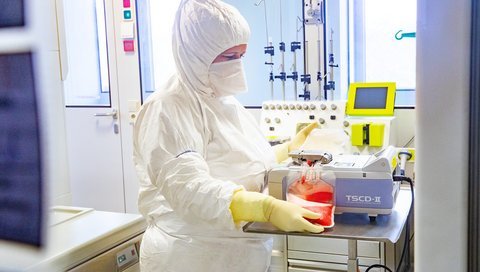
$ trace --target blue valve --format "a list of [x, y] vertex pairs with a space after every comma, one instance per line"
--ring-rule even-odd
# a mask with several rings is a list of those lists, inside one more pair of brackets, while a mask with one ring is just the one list
[[267, 46], [265, 47], [264, 48], [264, 53], [267, 54], [271, 54], [269, 55], [274, 56], [274, 47], [272, 46]]
[[330, 90], [335, 90], [335, 81], [328, 81], [328, 84], [325, 85], [324, 88], [325, 91]]
[[301, 75], [301, 79], [300, 81], [306, 84], [311, 84], [311, 75], [309, 74], [303, 74], [305, 75]]
[[291, 42], [291, 52], [295, 52], [297, 49], [301, 49], [301, 43], [299, 42]]
[[338, 67], [338, 63], [336, 66], [334, 63], [334, 55], [335, 54], [331, 53], [329, 55], [329, 67]]
[[304, 94], [300, 94], [299, 97], [303, 98], [305, 101], [309, 101], [310, 99], [310, 91], [306, 90], [304, 90]]
[[278, 78], [282, 80], [283, 81], [285, 81], [287, 77], [286, 78], [286, 73], [284, 72], [280, 72], [280, 75], [274, 77], [274, 78]]
[[298, 79], [298, 72], [292, 72], [292, 75], [287, 76], [287, 78], [290, 78], [294, 80], [295, 81], [299, 80]]

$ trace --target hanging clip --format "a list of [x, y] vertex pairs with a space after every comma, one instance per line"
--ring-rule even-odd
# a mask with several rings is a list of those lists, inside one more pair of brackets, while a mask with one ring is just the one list
[[395, 34], [395, 38], [398, 40], [400, 40], [404, 38], [415, 38], [416, 36], [416, 32], [412, 32], [399, 34], [403, 31], [401, 30], [400, 30]]

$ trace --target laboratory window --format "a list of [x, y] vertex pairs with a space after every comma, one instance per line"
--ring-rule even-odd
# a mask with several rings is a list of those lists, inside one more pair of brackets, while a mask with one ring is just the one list
[[110, 107], [110, 91], [106, 28], [105, 7], [103, 0], [72, 0], [63, 2], [64, 7], [65, 27], [65, 36], [67, 61], [63, 64], [68, 66], [68, 74], [64, 75], [65, 105], [72, 107]]
[[[332, 24], [328, 21], [331, 14], [335, 14], [340, 20], [335, 43], [348, 47], [345, 51], [334, 53], [338, 62], [345, 64], [338, 67], [346, 76], [337, 77], [337, 87], [348, 86], [350, 82], [397, 82], [396, 106], [412, 107], [415, 103], [416, 0], [343, 0], [338, 5], [330, 0], [326, 0], [321, 3], [328, 14], [323, 17], [325, 23], [323, 33], [331, 33], [330, 29]], [[305, 74], [303, 48], [294, 55], [291, 50], [291, 42], [299, 42], [303, 45], [305, 40], [303, 23], [304, 1], [250, 1], [224, 0], [237, 8], [249, 22], [251, 29], [251, 35], [244, 64], [248, 86], [248, 92], [237, 96], [241, 103], [248, 107], [260, 107], [265, 100], [295, 99], [293, 79], [285, 79], [284, 96], [282, 92], [282, 81], [277, 78], [273, 81], [273, 93], [269, 76], [271, 72], [275, 75], [279, 75], [282, 69], [290, 76], [294, 70], [300, 75]], [[171, 32], [179, 0], [165, 2], [150, 0], [137, 2], [142, 94], [143, 101], [152, 93], [160, 88], [176, 70], [172, 54], [171, 41]], [[275, 51], [271, 61], [265, 51], [267, 45], [272, 45]], [[340, 96], [335, 95], [335, 99], [346, 99], [347, 90], [339, 90]], [[297, 96], [303, 92], [303, 85], [298, 78]], [[284, 60], [282, 62], [281, 43], [285, 44]], [[316, 74], [311, 72], [312, 85], [316, 79]], [[328, 46], [324, 46], [324, 56], [328, 56]], [[323, 39], [326, 43], [330, 36], [324, 35]]]
[[404, 106], [411, 107], [415, 105], [416, 57], [416, 0], [349, 0], [349, 77], [351, 82], [396, 82], [396, 107]]

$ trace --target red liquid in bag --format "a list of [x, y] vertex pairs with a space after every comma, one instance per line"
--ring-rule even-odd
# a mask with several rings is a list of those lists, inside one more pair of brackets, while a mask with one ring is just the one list
[[317, 192], [307, 195], [305, 195], [304, 198], [305, 200], [310, 201], [324, 203], [333, 203], [333, 193], [331, 192]]
[[334, 223], [334, 208], [333, 204], [315, 202], [313, 201], [308, 201], [296, 195], [289, 193], [287, 197], [288, 197], [288, 201], [296, 204], [304, 208], [316, 213], [320, 215], [320, 219], [311, 219], [305, 218], [310, 222], [324, 226], [325, 228], [329, 228], [333, 227]]

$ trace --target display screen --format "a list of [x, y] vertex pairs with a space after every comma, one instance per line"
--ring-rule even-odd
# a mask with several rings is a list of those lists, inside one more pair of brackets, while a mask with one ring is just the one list
[[43, 207], [42, 194], [42, 168], [39, 118], [37, 104], [34, 80], [32, 57], [31, 53], [18, 53], [14, 54], [0, 54], [0, 239], [18, 242], [37, 246], [41, 246], [42, 220], [42, 211]]
[[360, 87], [356, 89], [354, 105], [354, 109], [384, 109], [386, 108], [388, 88], [386, 87]]
[[24, 1], [22, 0], [0, 0], [0, 28], [9, 27], [16, 27], [25, 25], [24, 18], [25, 18]]

